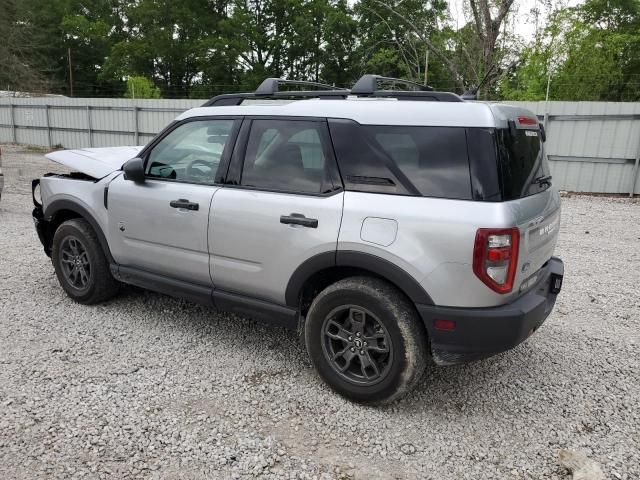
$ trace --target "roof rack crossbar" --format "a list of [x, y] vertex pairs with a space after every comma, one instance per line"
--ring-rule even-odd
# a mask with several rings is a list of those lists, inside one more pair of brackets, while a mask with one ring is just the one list
[[380, 90], [378, 87], [378, 81], [386, 82], [408, 86], [418, 91], [433, 91], [433, 88], [427, 85], [423, 85], [415, 82], [391, 77], [386, 77], [377, 75], [365, 74], [356, 83], [351, 90], [352, 95], [371, 95]]
[[345, 89], [336, 87], [326, 84], [316, 82], [295, 80], [289, 80], [277, 78], [266, 78], [255, 91], [255, 95], [272, 95], [275, 93], [279, 92], [279, 85], [282, 84], [306, 86], [316, 87], [319, 89], [331, 91], [338, 90], [347, 90]]

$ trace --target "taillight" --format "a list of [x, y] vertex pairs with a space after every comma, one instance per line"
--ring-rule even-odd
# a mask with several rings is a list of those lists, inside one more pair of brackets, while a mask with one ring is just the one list
[[499, 293], [509, 293], [513, 287], [517, 267], [520, 233], [517, 228], [500, 229], [482, 228], [477, 230], [473, 256], [473, 271], [480, 280], [493, 290]]
[[538, 126], [539, 122], [537, 118], [533, 118], [526, 116], [518, 116], [517, 119], [518, 124], [524, 126]]

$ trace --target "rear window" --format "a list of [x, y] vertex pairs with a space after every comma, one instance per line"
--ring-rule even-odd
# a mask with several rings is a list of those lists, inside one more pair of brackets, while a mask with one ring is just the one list
[[536, 181], [550, 175], [547, 161], [544, 155], [539, 130], [511, 128], [513, 129], [497, 129], [496, 134], [498, 157], [498, 168], [503, 200], [506, 201], [521, 198], [535, 194], [549, 188], [551, 181], [543, 182]]
[[349, 120], [330, 120], [330, 129], [345, 187], [349, 190], [458, 199], [471, 199], [471, 185], [465, 128], [451, 127], [383, 126], [363, 126]]

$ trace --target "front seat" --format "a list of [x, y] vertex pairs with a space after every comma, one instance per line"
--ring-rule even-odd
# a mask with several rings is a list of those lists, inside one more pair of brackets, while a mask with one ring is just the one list
[[265, 165], [269, 178], [280, 179], [275, 181], [281, 184], [282, 179], [288, 179], [292, 188], [296, 190], [296, 186], [305, 192], [308, 188], [301, 188], [308, 183], [306, 179], [304, 165], [302, 159], [302, 154], [300, 146], [295, 144], [285, 144], [271, 155]]

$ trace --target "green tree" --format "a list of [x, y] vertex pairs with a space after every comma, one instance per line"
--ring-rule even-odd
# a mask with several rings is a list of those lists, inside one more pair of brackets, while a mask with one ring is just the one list
[[553, 100], [601, 100], [620, 101], [640, 99], [640, 2], [629, 0], [588, 0], [583, 6], [563, 9], [555, 13], [538, 42], [522, 51], [517, 67], [501, 82], [500, 91], [502, 98], [521, 100], [540, 100], [546, 97], [547, 83], [549, 79], [549, 98]]
[[125, 98], [140, 99], [156, 99], [161, 98], [161, 94], [160, 89], [153, 84], [150, 80], [145, 77], [136, 76], [128, 77], [126, 91], [124, 95]]
[[430, 49], [425, 40], [434, 45], [437, 52], [445, 52], [444, 44], [440, 44], [442, 37], [437, 34], [440, 25], [446, 18], [447, 2], [440, 0], [408, 0], [394, 4], [389, 4], [376, 0], [362, 0], [354, 7], [357, 15], [358, 25], [359, 48], [356, 57], [361, 62], [358, 66], [361, 72], [376, 73], [386, 76], [409, 79], [423, 83], [427, 69], [429, 83], [437, 86], [442, 83], [451, 84], [453, 73], [442, 68], [442, 59], [426, 53]]
[[321, 81], [342, 85], [351, 81], [353, 76], [351, 67], [355, 48], [356, 25], [346, 0], [235, 0], [231, 15], [222, 23], [226, 54], [235, 59], [236, 69], [232, 72], [242, 85], [252, 89], [265, 78], [270, 76]]
[[319, 53], [320, 57], [321, 71], [320, 80], [327, 83], [338, 86], [350, 86], [356, 74], [354, 66], [356, 62], [356, 44], [357, 22], [346, 0], [337, 0], [329, 3], [322, 30], [322, 48]]
[[0, 31], [3, 37], [0, 43], [0, 89], [6, 89], [24, 91], [41, 91], [46, 85], [45, 77], [42, 68], [45, 63], [44, 48], [34, 37], [34, 29], [32, 25], [24, 21], [17, 0], [1, 0]]
[[447, 15], [447, 2], [439, 0], [409, 0], [389, 3], [381, 0], [361, 0], [355, 10], [361, 13], [359, 24], [361, 29], [363, 51], [360, 57], [366, 59], [365, 67], [381, 69], [389, 72], [390, 76], [401, 76], [421, 81], [424, 72], [428, 71], [431, 84], [436, 88], [463, 91], [484, 81], [483, 96], [487, 97], [493, 91], [496, 80], [502, 73], [511, 42], [503, 27], [514, 0], [497, 0], [490, 2], [483, 0], [465, 0], [473, 13], [472, 20], [457, 31], [446, 25]]
[[197, 83], [202, 74], [202, 60], [207, 57], [208, 38], [218, 35], [218, 25], [226, 7], [226, 3], [219, 3], [208, 0], [120, 0], [126, 22], [124, 38], [112, 47], [104, 65], [104, 77], [120, 79], [133, 74], [139, 74], [152, 79], [158, 85], [166, 96], [188, 96], [193, 85]]
[[71, 57], [74, 94], [86, 96], [120, 95], [124, 87], [122, 80], [102, 77], [103, 63], [113, 44], [121, 38], [124, 21], [120, 4], [121, 0], [21, 0], [20, 5], [24, 21], [33, 31], [31, 41], [43, 46], [42, 53], [46, 57], [47, 75], [53, 86], [63, 93], [70, 94], [68, 51]]

